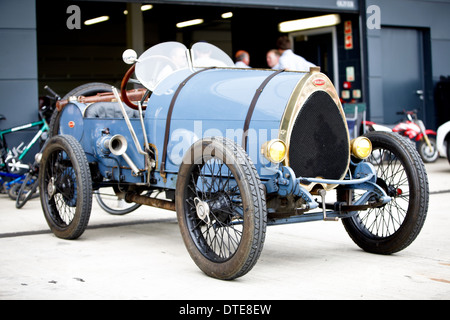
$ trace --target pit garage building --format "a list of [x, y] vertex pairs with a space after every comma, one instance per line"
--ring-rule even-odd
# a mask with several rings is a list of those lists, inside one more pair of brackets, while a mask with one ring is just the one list
[[[196, 41], [207, 41], [221, 48], [232, 57], [240, 49], [250, 53], [252, 67], [266, 68], [266, 52], [276, 47], [276, 39], [281, 35], [288, 35], [294, 43], [294, 51], [320, 67], [332, 79], [348, 111], [356, 106], [365, 111], [368, 119], [381, 123], [394, 123], [402, 118], [396, 111], [416, 109], [428, 127], [435, 129], [438, 125], [450, 119], [449, 92], [436, 89], [446, 85], [450, 71], [450, 18], [450, 0], [248, 0], [161, 0], [138, 2], [122, 0], [72, 1], [22, 0], [14, 1], [0, 0], [0, 113], [8, 118], [0, 124], [3, 129], [36, 120], [38, 96], [45, 95], [44, 86], [48, 85], [62, 95], [79, 85], [89, 82], [104, 82], [118, 86], [128, 67], [121, 61], [121, 52], [130, 47], [140, 52], [155, 44], [166, 41], [180, 41], [188, 47]], [[306, 18], [331, 17], [333, 21], [313, 20], [316, 24], [305, 27], [294, 26], [291, 30], [280, 29], [282, 22], [297, 20], [304, 24]], [[108, 17], [102, 22], [91, 24], [85, 22], [97, 17]], [[200, 24], [182, 27], [177, 23], [195, 20]], [[11, 139], [20, 140], [20, 135]]]

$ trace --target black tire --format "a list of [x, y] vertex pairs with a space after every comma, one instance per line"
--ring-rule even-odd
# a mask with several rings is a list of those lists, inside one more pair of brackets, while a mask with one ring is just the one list
[[[356, 216], [342, 220], [346, 230], [355, 243], [365, 251], [381, 254], [391, 254], [402, 250], [411, 244], [418, 235], [426, 219], [429, 198], [428, 181], [424, 165], [414, 145], [405, 138], [394, 133], [384, 132], [370, 132], [365, 135], [371, 140], [374, 151], [378, 150], [381, 154], [377, 161], [373, 159], [368, 159], [374, 166], [377, 172], [377, 184], [383, 188], [392, 199], [389, 203], [383, 206], [359, 212]], [[355, 197], [359, 196], [355, 192]]]
[[[212, 277], [220, 279], [229, 280], [242, 276], [252, 269], [259, 257], [264, 244], [267, 221], [267, 214], [264, 188], [253, 164], [243, 149], [231, 141], [217, 136], [197, 141], [188, 151], [180, 167], [176, 189], [176, 210], [181, 233], [185, 244], [193, 260], [203, 272]], [[203, 209], [209, 210], [209, 214], [205, 214], [202, 220], [199, 212]]]
[[89, 221], [92, 205], [92, 186], [90, 170], [84, 151], [79, 143], [74, 137], [66, 135], [59, 135], [52, 138], [43, 151], [39, 174], [40, 199], [45, 218], [51, 230], [57, 237], [65, 239], [75, 239], [81, 236], [85, 230]]
[[[77, 87], [73, 89], [62, 98], [62, 100], [68, 99], [72, 96], [87, 96], [96, 95], [97, 93], [112, 92], [111, 85], [105, 83], [96, 82], [92, 83], [88, 83]], [[55, 109], [51, 117], [49, 125], [49, 138], [59, 134], [59, 120], [62, 113], [56, 109]]]
[[20, 184], [16, 183], [12, 185], [8, 191], [8, 195], [10, 199], [15, 201], [17, 199], [17, 195], [20, 187]]
[[32, 168], [27, 174], [25, 178], [20, 186], [20, 188], [17, 194], [16, 203], [16, 208], [20, 209], [21, 208], [25, 205], [27, 201], [34, 197], [36, 198], [35, 193], [38, 187], [38, 183], [39, 183], [37, 174]]
[[418, 143], [417, 147], [419, 154], [422, 159], [424, 163], [431, 163], [435, 162], [438, 158], [439, 156], [437, 148], [436, 139], [437, 138], [433, 137], [429, 136], [428, 138], [430, 142], [431, 146], [431, 151], [427, 144], [425, 140], [423, 139]]

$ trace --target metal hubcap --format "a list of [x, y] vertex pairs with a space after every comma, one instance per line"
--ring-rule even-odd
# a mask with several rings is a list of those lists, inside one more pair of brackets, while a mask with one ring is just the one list
[[200, 200], [197, 196], [195, 199], [194, 197], [194, 203], [195, 205], [198, 218], [202, 220], [207, 224], [210, 225], [211, 223], [210, 216], [209, 218], [210, 210], [209, 205], [205, 202]]
[[49, 182], [47, 187], [47, 191], [50, 199], [52, 198], [56, 191], [55, 181], [54, 177], [52, 177]]

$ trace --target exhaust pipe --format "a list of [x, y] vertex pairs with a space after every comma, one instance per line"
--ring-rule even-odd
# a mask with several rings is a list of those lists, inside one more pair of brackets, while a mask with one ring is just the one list
[[176, 211], [175, 204], [175, 202], [170, 201], [161, 199], [153, 198], [136, 194], [130, 194], [126, 193], [125, 199], [127, 202], [140, 204], [143, 205], [150, 206], [163, 209], [174, 211]]
[[140, 172], [138, 168], [129, 157], [126, 153], [126, 152], [128, 145], [127, 141], [124, 136], [120, 135], [115, 135], [108, 140], [107, 141], [107, 146], [111, 153], [117, 156], [122, 156], [123, 158], [127, 163], [130, 167], [134, 175], [138, 176]]

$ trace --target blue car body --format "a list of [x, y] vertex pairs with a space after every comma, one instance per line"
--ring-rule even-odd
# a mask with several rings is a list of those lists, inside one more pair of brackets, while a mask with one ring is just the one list
[[[266, 185], [267, 192], [277, 192], [284, 197], [293, 194], [304, 198], [310, 208], [316, 208], [317, 204], [309, 193], [317, 183], [331, 190], [346, 176], [350, 165], [350, 141], [344, 113], [337, 94], [330, 80], [317, 70], [306, 72], [279, 71], [264, 69], [243, 69], [215, 66], [204, 68], [183, 68], [174, 71], [159, 81], [154, 87], [147, 103], [142, 124], [137, 112], [128, 119], [132, 129], [144, 150], [144, 133], [148, 138], [148, 144], [154, 153], [153, 168], [149, 170], [145, 158], [133, 144], [133, 136], [122, 114], [117, 112], [112, 118], [87, 117], [87, 110], [94, 106], [74, 101], [70, 103], [63, 109], [60, 121], [60, 133], [72, 135], [80, 141], [89, 162], [97, 163], [99, 171], [106, 181], [116, 181], [124, 183], [149, 184], [154, 188], [175, 189], [179, 167], [186, 152], [197, 141], [206, 137], [221, 136], [231, 139], [243, 147], [252, 160], [261, 179]], [[313, 131], [308, 131], [310, 144], [303, 144], [300, 154], [306, 158], [310, 150], [314, 150], [309, 160], [305, 159], [299, 166], [311, 168], [318, 162], [319, 171], [304, 169], [309, 175], [302, 175], [302, 169], [292, 169], [289, 165], [289, 157], [281, 164], [273, 164], [262, 155], [261, 148], [267, 140], [280, 139], [285, 141], [289, 150], [301, 147], [288, 140], [295, 124], [293, 120], [298, 117], [312, 93], [323, 95], [334, 116], [325, 121], [327, 110], [314, 116]], [[111, 154], [106, 142], [114, 135], [121, 135], [128, 143], [125, 154], [139, 170], [139, 174], [133, 172], [123, 156]], [[371, 176], [372, 189], [387, 202], [388, 198], [382, 189], [375, 186], [376, 177], [369, 164], [361, 162], [359, 171]], [[330, 157], [339, 158], [341, 164], [335, 168], [329, 169]], [[339, 128], [330, 130], [327, 121], [337, 123]], [[368, 181], [353, 180], [350, 184], [360, 184]], [[288, 173], [289, 179], [283, 179], [283, 172]], [[311, 144], [323, 144], [317, 148]], [[112, 107], [119, 107], [116, 101]]]

